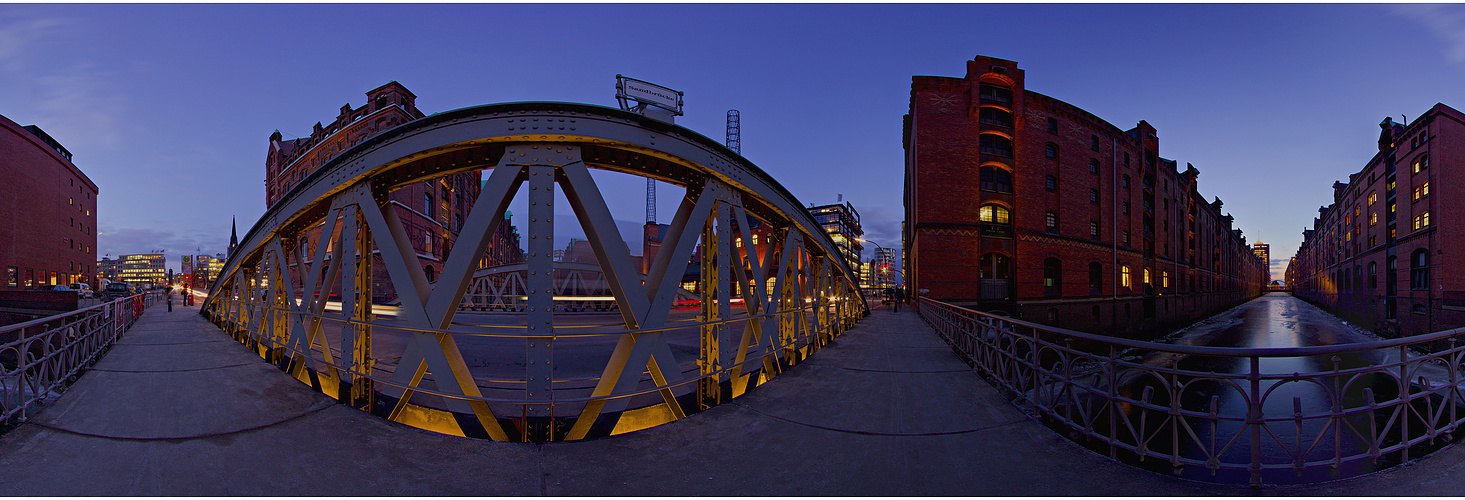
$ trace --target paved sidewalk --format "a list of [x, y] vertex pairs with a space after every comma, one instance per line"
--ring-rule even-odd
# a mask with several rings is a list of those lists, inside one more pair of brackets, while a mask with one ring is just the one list
[[[306, 495], [310, 496], [455, 495], [493, 496], [798, 495], [1253, 495], [1252, 489], [1189, 482], [1133, 469], [1088, 451], [1024, 416], [960, 361], [913, 312], [880, 309], [808, 361], [737, 400], [680, 421], [634, 433], [586, 441], [537, 445], [463, 439], [411, 428], [336, 404], [268, 365], [200, 317], [196, 308], [151, 308], [117, 346], [54, 405], [27, 424], [0, 437], [0, 495], [49, 496], [112, 495]], [[1465, 454], [1456, 446], [1410, 466], [1362, 478], [1314, 486], [1262, 489], [1263, 495], [1454, 495], [1465, 482]]]

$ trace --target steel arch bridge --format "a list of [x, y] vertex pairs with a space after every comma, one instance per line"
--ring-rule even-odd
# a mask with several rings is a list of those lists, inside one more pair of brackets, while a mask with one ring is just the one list
[[[684, 128], [618, 109], [573, 103], [533, 102], [484, 105], [437, 114], [399, 126], [347, 149], [303, 180], [251, 228], [209, 292], [202, 313], [239, 341], [296, 378], [339, 401], [395, 421], [445, 433], [510, 441], [561, 441], [623, 433], [678, 419], [738, 396], [804, 359], [868, 313], [855, 279], [830, 238], [788, 191], [750, 162], [716, 142]], [[416, 182], [472, 170], [485, 170], [486, 180], [435, 283], [429, 282], [387, 194]], [[598, 169], [648, 177], [686, 189], [662, 246], [644, 279], [637, 270], [589, 169]], [[517, 315], [483, 314], [461, 307], [478, 272], [474, 267], [510, 203], [527, 183], [525, 307]], [[555, 305], [553, 234], [555, 187], [561, 189], [590, 244], [618, 315], [575, 315]], [[374, 252], [400, 298], [400, 307], [373, 305], [370, 299]], [[700, 292], [692, 306], [676, 301], [682, 276], [700, 247]], [[305, 231], [320, 226], [320, 243], [302, 244]], [[329, 302], [330, 291], [339, 285], [341, 302]]]

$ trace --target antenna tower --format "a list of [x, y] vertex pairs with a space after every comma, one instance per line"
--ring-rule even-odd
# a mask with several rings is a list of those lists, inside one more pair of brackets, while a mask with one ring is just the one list
[[740, 146], [740, 114], [739, 110], [734, 109], [727, 111], [726, 134], [725, 146], [737, 153], [741, 155]]

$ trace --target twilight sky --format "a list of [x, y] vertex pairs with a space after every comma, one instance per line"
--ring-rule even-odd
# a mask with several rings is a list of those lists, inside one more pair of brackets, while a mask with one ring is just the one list
[[[1198, 167], [1202, 195], [1221, 198], [1249, 240], [1270, 242], [1276, 279], [1321, 205], [1331, 203], [1331, 183], [1359, 170], [1376, 151], [1377, 123], [1386, 116], [1415, 118], [1438, 101], [1465, 110], [1465, 6], [1379, 5], [55, 5], [0, 5], [0, 116], [42, 127], [75, 154], [74, 162], [99, 186], [99, 257], [164, 249], [174, 270], [182, 253], [225, 251], [231, 216], [238, 216], [241, 235], [264, 213], [264, 161], [269, 134], [277, 128], [288, 138], [308, 135], [314, 122], [330, 122], [342, 104], [363, 105], [367, 90], [396, 79], [418, 95], [417, 106], [427, 114], [500, 101], [557, 100], [614, 106], [614, 76], [619, 73], [685, 91], [685, 114], [677, 123], [721, 141], [728, 108], [742, 112], [742, 152], [805, 203], [832, 203], [840, 193], [861, 213], [867, 237], [884, 246], [899, 246], [903, 173], [901, 126], [913, 75], [964, 76], [965, 61], [978, 54], [1016, 60], [1027, 73], [1027, 88], [1074, 104], [1125, 130], [1146, 119], [1159, 130], [1161, 156]], [[644, 184], [607, 178], [602, 188], [623, 228], [637, 226], [644, 211]], [[670, 219], [678, 193], [661, 186], [659, 218]]]

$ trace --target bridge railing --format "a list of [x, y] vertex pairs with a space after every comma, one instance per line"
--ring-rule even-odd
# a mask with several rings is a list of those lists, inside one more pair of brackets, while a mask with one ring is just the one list
[[[1290, 348], [1240, 348], [1175, 345], [1122, 339], [1044, 326], [921, 298], [918, 312], [957, 353], [1017, 405], [1089, 448], [1148, 468], [1196, 479], [1226, 482], [1245, 481], [1254, 486], [1276, 482], [1311, 482], [1349, 476], [1412, 460], [1449, 442], [1465, 417], [1461, 392], [1465, 377], [1459, 340], [1465, 328], [1406, 338], [1362, 343]], [[1288, 358], [1303, 359], [1317, 368], [1313, 371], [1276, 373], [1267, 369]], [[1324, 397], [1300, 398], [1301, 390]]]
[[0, 328], [0, 429], [12, 424], [25, 421], [57, 397], [88, 368], [94, 364], [138, 318], [145, 308], [161, 299], [161, 291], [150, 291], [74, 311], [7, 326]]
[[[851, 298], [840, 297], [820, 307], [812, 305], [758, 314], [738, 313], [727, 319], [700, 322], [696, 317], [677, 319], [656, 330], [628, 330], [620, 323], [592, 323], [559, 326], [553, 337], [533, 336], [524, 325], [474, 324], [483, 317], [464, 316], [445, 330], [417, 330], [397, 323], [391, 315], [375, 315], [372, 321], [358, 321], [327, 313], [316, 314], [268, 305], [268, 301], [227, 299], [217, 303], [230, 314], [210, 318], [238, 341], [288, 373], [326, 395], [391, 420], [447, 434], [466, 435], [460, 420], [472, 416], [453, 413], [451, 401], [484, 405], [511, 441], [553, 441], [573, 439], [568, 432], [587, 408], [618, 402], [624, 410], [596, 435], [621, 434], [668, 422], [730, 400], [765, 382], [824, 347], [863, 317], [863, 310], [850, 305]], [[681, 375], [669, 383], [645, 372], [643, 380], [632, 389], [596, 396], [592, 390], [599, 384], [601, 360], [623, 337], [663, 334], [678, 349], [702, 348], [703, 354], [681, 362], [670, 372]], [[396, 354], [383, 347], [420, 333], [431, 333], [460, 347], [459, 355], [466, 359], [477, 395], [434, 389], [432, 384], [396, 382], [393, 374], [402, 369]], [[522, 362], [503, 362], [521, 354], [526, 344], [547, 341], [556, 346], [555, 370], [548, 394], [529, 393]], [[339, 345], [341, 332], [353, 331], [357, 337], [379, 345], [370, 360], [354, 360], [331, 345]], [[290, 345], [288, 324], [319, 322], [323, 343]], [[754, 333], [767, 327], [774, 333], [753, 341], [743, 355], [725, 352], [750, 343], [746, 337], [736, 344], [740, 332]], [[700, 344], [706, 328], [726, 332], [715, 349]], [[441, 398], [441, 403], [421, 396]], [[371, 392], [363, 399], [361, 389]], [[676, 395], [669, 401], [663, 393]]]

